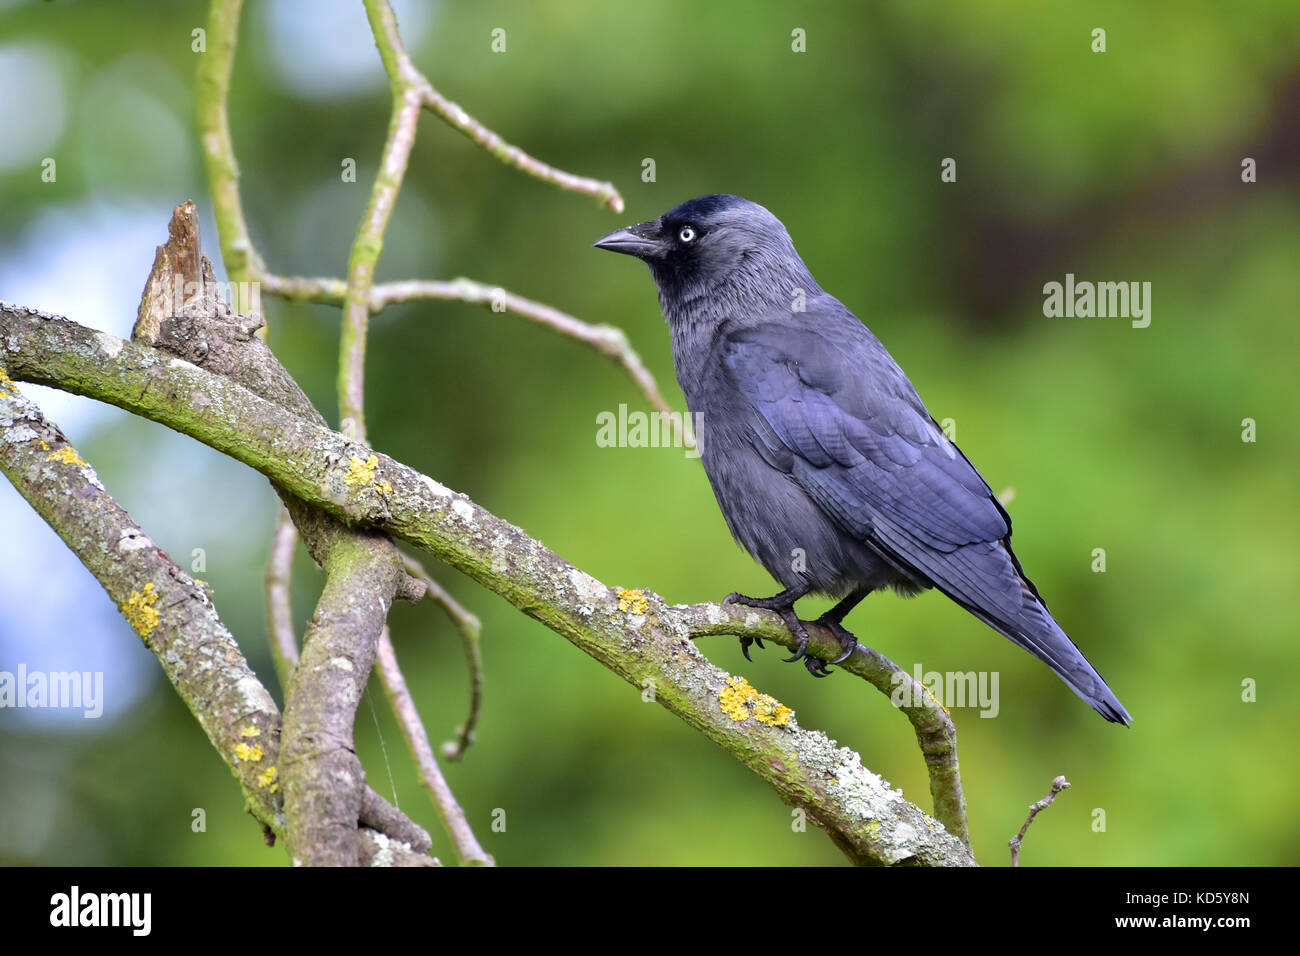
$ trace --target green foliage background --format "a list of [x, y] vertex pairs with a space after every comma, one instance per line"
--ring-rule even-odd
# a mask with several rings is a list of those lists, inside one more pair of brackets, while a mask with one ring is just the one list
[[[379, 279], [469, 276], [623, 329], [679, 408], [666, 330], [645, 268], [589, 248], [599, 235], [705, 192], [738, 192], [782, 217], [814, 274], [878, 333], [995, 489], [1013, 486], [1017, 551], [1058, 617], [1135, 716], [1131, 731], [1105, 724], [1041, 665], [940, 596], [872, 596], [847, 621], [861, 638], [909, 669], [1000, 672], [1000, 714], [954, 710], [977, 858], [1004, 866], [1007, 841], [1058, 772], [1075, 785], [1034, 825], [1024, 864], [1288, 864], [1300, 855], [1294, 743], [1297, 615], [1297, 183], [1300, 178], [1300, 5], [1051, 3], [608, 3], [547, 1], [421, 4], [411, 53], [435, 85], [512, 142], [559, 167], [615, 181], [629, 203], [622, 217], [508, 169], [426, 115], [379, 269]], [[596, 414], [644, 402], [613, 363], [518, 317], [451, 302], [394, 307], [374, 320], [368, 359], [369, 436], [379, 448], [464, 492], [607, 583], [652, 588], [677, 603], [774, 590], [768, 576], [731, 542], [699, 464], [672, 450], [597, 448]], [[446, 773], [488, 850], [503, 864], [842, 864], [824, 835], [792, 832], [789, 810], [733, 760], [538, 624], [445, 568], [438, 577], [483, 618], [487, 689], [477, 745]], [[151, 688], [127, 714], [102, 723], [33, 729], [0, 710], [0, 863], [286, 864], [283, 851], [265, 849], [226, 770], [155, 666]], [[0, 173], [0, 251], [41, 259], [29, 225], [48, 210], [112, 197], [149, 218], [161, 243], [172, 205], [191, 196], [212, 222], [193, 115], [191, 30], [207, 20], [203, 3], [55, 2], [0, 10], [0, 47], [53, 50], [68, 89], [68, 121], [56, 145], [58, 184], [41, 183], [38, 160]], [[332, 95], [303, 95], [284, 82], [276, 59], [297, 56], [294, 35], [271, 34], [324, 6], [248, 3], [235, 68], [231, 120], [252, 235], [273, 271], [342, 276], [388, 123], [388, 96], [376, 54], [370, 81]], [[219, 611], [279, 700], [266, 645], [261, 583], [275, 501], [264, 481], [207, 484], [198, 499], [180, 501], [174, 480], [237, 472], [204, 447], [116, 411], [73, 441], [146, 530], [178, 560], [204, 546]], [[925, 771], [907, 723], [876, 691], [843, 675], [818, 683], [770, 649], [746, 664], [733, 641], [714, 640], [705, 653], [796, 709], [801, 724], [825, 730], [928, 810]], [[446, 739], [463, 717], [468, 689], [457, 636], [433, 608], [398, 606], [392, 620], [399, 655], [433, 739]], [[272, 347], [333, 421], [338, 310], [267, 301]], [[450, 854], [376, 683], [358, 716], [358, 744], [373, 784], [435, 833], [437, 853]], [[1081, 279], [1151, 281], [1152, 323], [1043, 317], [1041, 286], [1069, 272]], [[57, 606], [41, 608], [45, 639], [117, 642], [148, 658], [125, 624], [70, 636]], [[305, 622], [321, 582], [301, 556], [294, 605]], [[16, 618], [0, 607], [0, 668], [10, 668]], [[154, 252], [145, 242], [124, 286], [142, 286]], [[336, 43], [371, 49], [360, 15]], [[0, 529], [27, 506], [4, 487]], [[958, 159], [958, 183], [939, 182], [941, 158]], [[1259, 183], [1240, 182], [1244, 156], [1258, 160]], [[358, 183], [339, 182], [344, 157], [357, 159]], [[1090, 30], [1106, 28], [1108, 52], [1092, 54]], [[507, 29], [507, 53], [489, 52], [494, 27]], [[193, 807], [206, 808], [207, 832], [190, 832]], [[791, 52], [792, 28], [807, 30], [807, 53]], [[1245, 417], [1258, 421], [1258, 442], [1241, 441]], [[1106, 549], [1107, 572], [1091, 572], [1093, 548]], [[640, 181], [644, 157], [656, 160], [657, 182]], [[1258, 702], [1242, 702], [1244, 679], [1258, 682]], [[506, 832], [490, 828], [494, 808], [506, 811]], [[57, 288], [37, 305], [61, 312]]]

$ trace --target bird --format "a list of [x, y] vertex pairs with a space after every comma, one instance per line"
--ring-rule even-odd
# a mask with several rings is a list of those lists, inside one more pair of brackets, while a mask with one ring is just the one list
[[[767, 599], [732, 592], [724, 602], [776, 611], [795, 637], [795, 655], [814, 676], [822, 677], [856, 650], [859, 641], [841, 622], [871, 592], [889, 588], [907, 597], [934, 588], [1049, 666], [1074, 692], [1108, 721], [1130, 725], [1131, 717], [1094, 667], [1059, 625], [1011, 547], [1011, 517], [975, 467], [932, 417], [912, 383], [878, 338], [850, 309], [820, 287], [797, 252], [784, 224], [763, 206], [735, 195], [713, 194], [685, 201], [657, 218], [611, 232], [593, 246], [634, 257], [648, 264], [670, 332], [675, 371], [696, 429], [699, 456], [731, 535], [783, 588]], [[828, 662], [807, 654], [807, 629], [794, 611], [794, 603], [809, 594], [833, 597], [838, 603], [816, 620], [836, 637], [843, 653]], [[741, 649], [748, 660], [750, 640], [742, 639]]]

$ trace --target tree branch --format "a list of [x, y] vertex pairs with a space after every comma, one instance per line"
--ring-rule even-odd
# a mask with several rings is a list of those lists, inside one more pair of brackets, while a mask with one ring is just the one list
[[408, 574], [426, 584], [426, 597], [439, 605], [453, 623], [461, 638], [470, 679], [470, 691], [468, 713], [465, 721], [456, 731], [456, 740], [443, 744], [443, 756], [452, 761], [460, 760], [473, 742], [481, 708], [483, 685], [483, 663], [480, 642], [481, 624], [477, 616], [464, 607], [411, 556], [403, 555]]
[[1017, 835], [1008, 842], [1011, 849], [1011, 867], [1018, 867], [1020, 850], [1027, 831], [1039, 812], [1045, 809], [1052, 804], [1059, 793], [1072, 786], [1063, 775], [1059, 775], [1053, 779], [1048, 795], [1030, 806], [1027, 818]]
[[493, 866], [493, 858], [485, 852], [475, 837], [464, 813], [442, 774], [432, 750], [426, 733], [397, 661], [389, 633], [386, 627], [379, 641], [378, 665], [388, 697], [412, 753], [415, 757], [424, 783], [452, 840], [460, 863]]
[[[112, 498], [93, 469], [76, 452], [58, 428], [16, 389], [0, 360], [0, 469], [97, 579], [151, 652], [238, 782], [244, 794], [246, 807], [268, 834], [284, 836], [286, 824], [279, 772], [281, 717], [272, 698], [245, 660], [234, 638], [220, 620], [206, 590], [168, 557]], [[367, 788], [364, 801], [370, 812], [358, 816], [363, 825], [376, 826], [406, 844], [394, 844], [388, 859], [405, 863], [428, 850], [427, 833], [395, 809], [379, 812], [385, 801]]]
[[[680, 439], [686, 439], [681, 416], [665, 399], [654, 378], [631, 345], [623, 329], [606, 324], [591, 324], [553, 307], [493, 286], [462, 277], [447, 281], [431, 280], [408, 280], [375, 285], [370, 289], [370, 311], [375, 314], [393, 304], [424, 300], [448, 300], [488, 306], [494, 310], [503, 309], [531, 320], [586, 345], [611, 358], [623, 368], [652, 406], [665, 415]], [[286, 277], [267, 274], [263, 281], [263, 291], [293, 301], [306, 301], [323, 304], [342, 305], [346, 297], [347, 283], [335, 278]]]
[[[275, 778], [281, 718], [274, 702], [247, 663], [233, 637], [221, 622], [204, 588], [174, 563], [112, 498], [93, 469], [76, 452], [56, 426], [7, 379], [0, 360], [0, 469], [99, 581], [146, 646], [156, 656], [178, 692], [240, 784], [249, 810], [268, 830], [282, 832], [282, 801]], [[257, 748], [255, 756], [239, 756], [241, 746]]]
[[[357, 864], [359, 849], [355, 830], [365, 778], [351, 745], [355, 706], [373, 663], [378, 637], [394, 598], [423, 593], [423, 585], [407, 579], [396, 547], [384, 535], [356, 533], [330, 515], [275, 486], [310, 552], [329, 578], [304, 639], [303, 661], [287, 680], [280, 780], [286, 796], [288, 847], [295, 860], [309, 864]], [[256, 332], [261, 322], [232, 312], [218, 294], [211, 264], [203, 255], [193, 202], [178, 205], [169, 223], [169, 240], [158, 249], [137, 315], [133, 339], [246, 385], [256, 394], [306, 420], [324, 426], [324, 420]], [[292, 645], [292, 634], [279, 634], [280, 643]], [[358, 673], [342, 667], [340, 661], [364, 668]], [[361, 584], [378, 590], [357, 591]]]
[[197, 58], [196, 103], [201, 143], [218, 229], [223, 261], [229, 278], [234, 283], [259, 281], [264, 271], [264, 265], [251, 239], [239, 192], [239, 171], [229, 127], [228, 108], [229, 90], [237, 42], [242, 0], [211, 0], [207, 30], [207, 52]]
[[406, 843], [414, 854], [423, 856], [426, 862], [420, 865], [433, 865], [435, 861], [426, 856], [433, 843], [427, 831], [413, 822], [371, 788], [367, 787], [363, 795], [360, 822], [378, 833]]
[[416, 102], [470, 139], [504, 164], [565, 190], [592, 196], [617, 214], [624, 210], [623, 199], [613, 184], [571, 174], [539, 161], [506, 142], [456, 104], [440, 94], [410, 60], [398, 31], [395, 17], [387, 0], [366, 0], [366, 6], [377, 46], [394, 90], [395, 100], [403, 98], [406, 93], [414, 94]]
[[622, 213], [625, 207], [623, 197], [612, 183], [575, 175], [558, 169], [532, 157], [517, 147], [509, 144], [499, 135], [486, 127], [455, 103], [447, 99], [425, 80], [421, 89], [423, 106], [507, 165], [512, 166], [533, 177], [565, 190], [592, 196], [615, 213]]
[[[867, 681], [887, 697], [911, 722], [926, 763], [934, 816], [970, 849], [970, 837], [957, 755], [955, 727], [950, 716], [924, 685], [883, 655], [860, 643], [852, 655], [837, 666]], [[734, 605], [697, 605], [678, 608], [692, 637], [737, 634], [737, 620], [744, 620], [745, 635], [793, 648], [797, 641], [777, 614], [764, 612], [753, 618], [754, 610]], [[808, 653], [826, 660], [839, 656], [843, 648], [830, 630], [814, 620], [803, 623], [809, 636]]]
[[415, 138], [421, 106], [418, 88], [401, 72], [405, 54], [397, 35], [395, 15], [386, 0], [364, 0], [367, 16], [392, 86], [393, 103], [388, 133], [366, 211], [354, 239], [349, 257], [347, 287], [344, 300], [338, 378], [341, 431], [350, 437], [365, 441], [364, 394], [365, 355], [370, 307], [370, 292], [387, 225], [399, 193]]
[[[441, 774], [397, 662], [386, 625], [379, 638], [378, 657], [380, 675], [426, 785], [431, 793], [462, 864], [494, 865], [494, 861], [479, 846], [459, 805]], [[272, 647], [283, 686], [287, 688], [299, 661], [298, 647], [291, 623], [289, 584], [293, 550], [297, 540], [296, 527], [283, 509], [273, 539], [267, 579], [269, 614], [273, 635]], [[427, 851], [431, 844], [428, 834], [418, 827], [411, 829], [401, 822], [407, 818], [367, 787], [361, 807], [361, 821], [380, 831], [406, 841], [418, 854]], [[404, 564], [413, 578], [422, 581], [429, 595], [472, 620], [476, 642], [478, 622], [462, 608], [412, 559], [403, 555]], [[476, 683], [470, 721], [476, 717], [478, 688]], [[481, 674], [481, 668], [474, 667], [473, 674]]]
[[273, 534], [265, 579], [268, 627], [270, 632], [272, 654], [282, 689], [287, 690], [293, 669], [298, 659], [298, 648], [296, 634], [293, 626], [290, 590], [294, 552], [298, 541], [297, 530], [287, 509], [281, 507], [276, 527]]
[[292, 494], [352, 524], [367, 524], [416, 544], [476, 580], [561, 635], [639, 689], [652, 688], [655, 700], [738, 758], [791, 805], [802, 808], [854, 862], [865, 863], [972, 864], [965, 844], [889, 787], [847, 748], [835, 748], [821, 733], [800, 729], [792, 716], [760, 701], [748, 708], [745, 690], [708, 662], [692, 643], [690, 620], [726, 615], [736, 619], [735, 633], [768, 636], [775, 614], [705, 605], [690, 609], [670, 608], [654, 593], [611, 589], [554, 554], [525, 533], [426, 476], [314, 422], [304, 420], [232, 382], [148, 348], [47, 315], [0, 304], [0, 337], [14, 375], [106, 401], [192, 436], [267, 475]]
[[296, 865], [356, 866], [360, 859], [355, 827], [346, 821], [359, 819], [365, 785], [364, 771], [353, 747], [354, 717], [372, 667], [379, 637], [404, 570], [387, 553], [393, 544], [381, 535], [352, 532], [336, 536], [324, 563], [325, 587], [303, 639], [303, 649], [287, 690], [280, 762], [286, 813], [286, 842]]

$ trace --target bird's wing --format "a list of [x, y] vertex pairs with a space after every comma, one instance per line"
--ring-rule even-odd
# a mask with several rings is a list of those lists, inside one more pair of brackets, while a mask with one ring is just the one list
[[1023, 584], [1007, 559], [988, 561], [1010, 533], [1010, 521], [983, 478], [937, 426], [906, 377], [868, 330], [852, 317], [861, 334], [838, 323], [828, 331], [769, 324], [746, 328], [723, 337], [721, 357], [734, 383], [755, 410], [753, 442], [770, 464], [790, 474], [846, 531], [881, 548], [962, 603], [1006, 620], [1014, 620], [1024, 606]]
[[928, 582], [1026, 650], [1045, 661], [1072, 689], [1108, 720], [1128, 723], [1130, 718], [1109, 687], [1055, 621], [1010, 548], [1010, 518], [975, 468], [937, 426], [905, 375], [874, 336], [838, 300], [821, 301], [802, 327], [776, 321], [726, 333], [718, 341], [723, 368], [751, 406], [751, 440], [770, 465], [787, 473], [835, 521], [921, 584]]

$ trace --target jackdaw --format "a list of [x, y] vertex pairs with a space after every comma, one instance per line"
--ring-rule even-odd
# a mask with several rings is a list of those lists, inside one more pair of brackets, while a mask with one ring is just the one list
[[869, 592], [888, 586], [907, 596], [932, 586], [1048, 665], [1107, 721], [1129, 723], [1129, 714], [1052, 616], [1011, 548], [1011, 519], [980, 474], [932, 418], [910, 381], [873, 333], [842, 303], [820, 288], [801, 259], [782, 223], [763, 206], [732, 195], [710, 195], [687, 201], [658, 218], [610, 233], [594, 246], [637, 257], [649, 265], [671, 333], [676, 373], [691, 413], [701, 425], [699, 454], [732, 535], [785, 589], [770, 599], [731, 594], [726, 601], [778, 611], [797, 640], [796, 655], [815, 676], [827, 675], [827, 662], [806, 656], [807, 632], [792, 608], [797, 599], [814, 592], [841, 600], [818, 620], [842, 643], [841, 662], [855, 650], [858, 641], [840, 622]]

